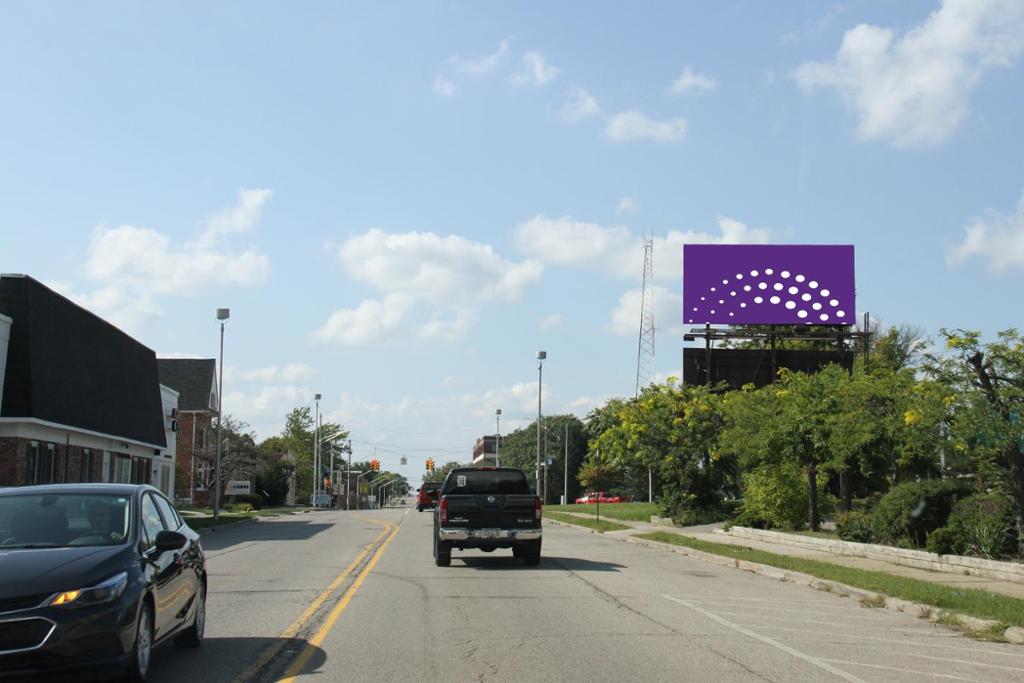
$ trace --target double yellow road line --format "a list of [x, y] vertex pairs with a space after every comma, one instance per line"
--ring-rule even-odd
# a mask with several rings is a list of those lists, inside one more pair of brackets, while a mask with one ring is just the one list
[[[368, 519], [372, 523], [385, 527], [304, 611], [278, 638], [278, 645], [267, 649], [256, 661], [235, 679], [235, 683], [244, 683], [250, 681], [279, 654], [285, 643], [294, 638], [307, 624], [339, 586], [362, 564], [362, 569], [334, 607], [313, 637], [308, 640], [302, 651], [279, 680], [282, 683], [292, 683], [302, 670], [330, 632], [335, 624], [399, 530], [398, 524]], [[386, 536], [384, 542], [378, 544]]]

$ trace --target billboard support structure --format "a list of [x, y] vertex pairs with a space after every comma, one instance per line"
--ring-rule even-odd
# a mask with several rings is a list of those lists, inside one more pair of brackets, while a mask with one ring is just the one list
[[[845, 326], [832, 326], [825, 329], [821, 326], [812, 327], [800, 326], [792, 330], [779, 330], [777, 325], [770, 325], [767, 331], [758, 330], [748, 326], [740, 326], [728, 328], [712, 328], [710, 322], [702, 327], [690, 328], [683, 336], [684, 342], [691, 342], [703, 337], [705, 352], [705, 384], [710, 387], [713, 383], [711, 368], [714, 343], [736, 340], [759, 341], [768, 347], [771, 366], [771, 376], [776, 378], [778, 369], [776, 353], [779, 342], [798, 341], [835, 342], [836, 356], [840, 365], [848, 351], [847, 345], [851, 340], [863, 355], [866, 368], [870, 368], [869, 342], [873, 334], [868, 327], [870, 320], [869, 314], [865, 313], [864, 330], [859, 330]], [[686, 383], [682, 377], [681, 382]]]

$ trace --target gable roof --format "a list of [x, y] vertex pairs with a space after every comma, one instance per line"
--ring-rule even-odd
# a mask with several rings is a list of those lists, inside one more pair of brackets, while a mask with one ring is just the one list
[[3, 274], [0, 278], [0, 312], [12, 319], [0, 416], [8, 418], [32, 418], [162, 448], [166, 446], [163, 413], [155, 353], [113, 325], [28, 276]]
[[178, 411], [205, 411], [216, 412], [216, 399], [211, 399], [211, 394], [216, 392], [215, 376], [216, 368], [216, 359], [157, 359], [160, 383], [179, 392]]

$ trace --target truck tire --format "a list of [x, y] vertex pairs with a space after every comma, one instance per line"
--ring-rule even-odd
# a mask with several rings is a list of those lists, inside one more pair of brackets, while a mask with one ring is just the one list
[[440, 541], [435, 536], [434, 545], [434, 551], [435, 565], [439, 567], [448, 567], [451, 563], [451, 546], [450, 542]]
[[528, 541], [517, 544], [513, 547], [513, 552], [514, 556], [523, 559], [526, 566], [536, 566], [540, 563], [541, 555], [541, 540]]

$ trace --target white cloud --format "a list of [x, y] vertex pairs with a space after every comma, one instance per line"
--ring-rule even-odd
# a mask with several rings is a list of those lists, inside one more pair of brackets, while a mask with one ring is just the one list
[[654, 376], [652, 379], [653, 382], [659, 384], [667, 382], [669, 379], [674, 378], [677, 384], [682, 377], [682, 373], [681, 369], [675, 369], [673, 370], [655, 372]]
[[642, 242], [625, 227], [607, 228], [595, 223], [576, 221], [569, 217], [554, 218], [538, 215], [516, 227], [515, 237], [518, 248], [523, 252], [545, 263], [566, 266], [586, 266], [610, 270], [615, 276], [626, 276], [639, 269], [642, 257]]
[[309, 405], [313, 395], [312, 391], [308, 386], [292, 385], [284, 385], [266, 386], [250, 391], [231, 389], [226, 379], [223, 407], [226, 413], [244, 421], [252, 427], [260, 439], [279, 433], [283, 426], [285, 415], [296, 406]]
[[448, 61], [456, 72], [472, 76], [481, 76], [486, 75], [492, 72], [500, 65], [509, 49], [508, 40], [502, 40], [495, 52], [473, 59], [463, 59], [457, 56], [450, 57]]
[[450, 341], [461, 338], [477, 320], [476, 311], [488, 301], [517, 301], [526, 289], [539, 281], [543, 267], [536, 261], [511, 262], [497, 254], [492, 247], [454, 235], [443, 237], [431, 232], [389, 233], [374, 229], [351, 238], [334, 249], [348, 276], [386, 293], [382, 300], [367, 299], [354, 309], [339, 309], [333, 312], [325, 325], [313, 333], [313, 338], [321, 342], [334, 341], [350, 345], [363, 344], [384, 339], [407, 327], [417, 338]]
[[1009, 214], [990, 212], [983, 217], [975, 219], [964, 227], [965, 236], [961, 243], [947, 251], [947, 261], [950, 266], [956, 266], [973, 257], [987, 258], [989, 269], [994, 272], [1002, 272], [1013, 267], [1024, 267], [1024, 194], [1022, 194], [1015, 211]]
[[349, 309], [345, 308], [337, 309], [331, 313], [324, 325], [311, 333], [313, 339], [321, 343], [334, 342], [349, 346], [363, 345], [387, 338], [398, 330], [409, 307], [410, 301], [403, 295], [389, 295], [380, 300], [366, 299], [355, 308]]
[[[516, 244], [522, 252], [547, 264], [564, 266], [592, 268], [616, 277], [640, 278], [642, 274], [643, 254], [643, 239], [625, 227], [605, 227], [595, 223], [576, 221], [569, 217], [555, 219], [538, 215], [516, 227]], [[733, 218], [717, 217], [718, 233], [695, 230], [678, 231], [674, 230], [654, 238], [654, 253], [653, 272], [655, 279], [679, 281], [682, 271], [682, 248], [683, 244], [712, 243], [764, 243], [770, 240], [772, 231], [762, 228], [751, 228]]]
[[618, 203], [616, 211], [621, 214], [622, 213], [635, 211], [638, 207], [638, 203], [635, 195], [629, 195], [621, 198]]
[[291, 383], [310, 380], [317, 374], [315, 369], [303, 363], [291, 363], [283, 366], [272, 366], [248, 370], [241, 373], [241, 378], [250, 382], [271, 383], [280, 382]]
[[642, 141], [650, 141], [662, 144], [680, 142], [685, 135], [687, 128], [687, 122], [683, 118], [661, 121], [651, 119], [639, 111], [632, 110], [616, 114], [611, 117], [606, 125], [605, 134], [611, 141], [620, 143]]
[[694, 72], [690, 66], [686, 66], [678, 78], [673, 81], [669, 89], [669, 92], [676, 95], [683, 94], [689, 91], [700, 93], [714, 90], [717, 84], [714, 78], [707, 75]]
[[574, 124], [590, 117], [601, 113], [601, 108], [597, 100], [588, 92], [581, 88], [572, 88], [568, 93], [568, 97], [561, 110], [561, 116], [563, 120], [568, 123]]
[[441, 386], [445, 388], [457, 388], [455, 389], [466, 388], [472, 384], [472, 378], [467, 376], [444, 376], [441, 381]]
[[159, 359], [202, 359], [207, 357], [197, 354], [185, 352], [157, 352], [155, 356]]
[[948, 138], [968, 115], [970, 95], [986, 71], [997, 66], [1012, 66], [1024, 49], [1024, 5], [1018, 0], [945, 0], [924, 22], [897, 38], [893, 29], [863, 23], [846, 32], [834, 61], [804, 63], [793, 74], [802, 88], [833, 87], [856, 111], [859, 117], [858, 132], [862, 139], [888, 139], [900, 146], [936, 145]]
[[[674, 334], [680, 333], [682, 328], [682, 295], [661, 286], [652, 286], [655, 329], [659, 332]], [[614, 334], [625, 336], [637, 336], [639, 332], [642, 297], [642, 289], [634, 289], [626, 292], [620, 297], [618, 304], [612, 313], [611, 330]]]
[[533, 50], [523, 55], [521, 62], [523, 67], [520, 72], [512, 76], [513, 84], [521, 86], [531, 86], [542, 87], [557, 77], [560, 72], [558, 68], [546, 62], [545, 57], [540, 53]]
[[440, 96], [449, 97], [456, 95], [456, 87], [454, 83], [440, 75], [436, 75], [433, 82], [433, 91]]
[[169, 236], [153, 228], [123, 225], [113, 228], [97, 227], [91, 237], [84, 269], [87, 278], [98, 285], [92, 292], [77, 292], [68, 283], [57, 283], [57, 289], [83, 306], [129, 331], [137, 331], [162, 316], [162, 309], [156, 301], [159, 296], [185, 296], [197, 294], [219, 286], [249, 287], [265, 282], [269, 275], [270, 263], [267, 256], [252, 248], [239, 251], [231, 249], [227, 243], [228, 236], [249, 231], [259, 223], [263, 206], [272, 193], [268, 190], [243, 190], [239, 194], [235, 205], [213, 215], [207, 220], [204, 230], [195, 240], [176, 246]]
[[538, 324], [541, 330], [548, 330], [556, 328], [562, 325], [565, 319], [564, 315], [558, 313], [543, 316], [539, 321]]

